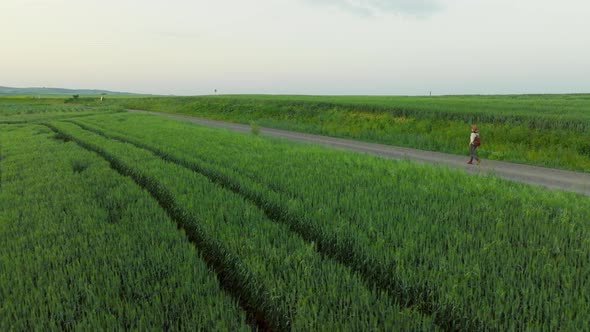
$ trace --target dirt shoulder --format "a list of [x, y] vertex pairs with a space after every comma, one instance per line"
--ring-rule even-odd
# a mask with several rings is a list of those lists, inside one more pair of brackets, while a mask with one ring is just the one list
[[[491, 173], [512, 180], [534, 185], [544, 186], [549, 188], [570, 191], [590, 196], [590, 174], [586, 173], [562, 170], [491, 160], [483, 160], [480, 166], [466, 164], [467, 156], [448, 154], [387, 145], [352, 140], [269, 128], [260, 128], [261, 134], [301, 141], [316, 143], [333, 147], [372, 154], [394, 159], [406, 159], [428, 163], [447, 165], [456, 168], [464, 169], [469, 172], [482, 174]], [[211, 120], [184, 115], [134, 110], [128, 110], [133, 112], [147, 113], [191, 122], [214, 127], [218, 127], [243, 132], [250, 132], [250, 126], [246, 125]]]

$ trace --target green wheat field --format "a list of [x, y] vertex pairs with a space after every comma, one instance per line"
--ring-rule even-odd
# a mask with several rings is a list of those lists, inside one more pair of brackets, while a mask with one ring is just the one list
[[216, 96], [198, 97], [111, 97], [101, 102], [95, 97], [0, 97], [0, 331], [65, 330], [344, 331], [587, 331], [590, 320], [590, 197], [516, 183], [490, 175], [475, 176], [448, 167], [393, 160], [278, 139], [252, 133], [236, 133], [152, 115], [124, 112], [130, 108], [174, 113], [286, 129], [466, 155], [471, 123], [478, 124], [482, 137], [481, 158], [590, 172], [590, 95], [552, 95], [409, 97]]

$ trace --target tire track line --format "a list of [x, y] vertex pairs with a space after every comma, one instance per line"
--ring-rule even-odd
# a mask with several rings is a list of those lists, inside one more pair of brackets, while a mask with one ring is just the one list
[[468, 326], [456, 325], [464, 323], [459, 320], [463, 315], [462, 311], [452, 307], [436, 308], [438, 301], [433, 289], [426, 287], [408, 287], [403, 280], [399, 280], [394, 272], [396, 266], [383, 266], [371, 256], [367, 255], [349, 238], [338, 238], [334, 236], [323, 238], [319, 234], [325, 233], [312, 222], [301, 217], [295, 212], [280, 204], [280, 199], [272, 200], [265, 198], [263, 192], [249, 189], [258, 185], [263, 190], [279, 197], [277, 193], [263, 184], [258, 183], [246, 177], [246, 185], [228, 175], [198, 163], [179, 158], [141, 142], [107, 133], [101, 130], [73, 121], [66, 121], [78, 126], [82, 129], [112, 140], [131, 145], [150, 152], [164, 160], [185, 168], [209, 178], [212, 182], [245, 198], [263, 212], [267, 217], [275, 222], [285, 224], [292, 232], [296, 233], [309, 243], [314, 242], [319, 253], [326, 256], [358, 273], [369, 287], [377, 287], [388, 292], [401, 307], [414, 308], [424, 315], [430, 316], [435, 315], [435, 323], [442, 329], [447, 331], [464, 330], [485, 330], [485, 324], [481, 322], [473, 322]]

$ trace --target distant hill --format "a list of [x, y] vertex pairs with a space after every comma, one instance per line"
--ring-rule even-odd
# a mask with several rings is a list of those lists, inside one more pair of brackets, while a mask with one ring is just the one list
[[105, 90], [87, 89], [76, 89], [54, 88], [38, 87], [24, 88], [20, 88], [8, 87], [0, 86], [0, 95], [71, 95], [75, 94], [84, 95], [98, 95], [102, 94], [115, 95], [132, 95], [135, 93], [119, 92], [109, 91]]

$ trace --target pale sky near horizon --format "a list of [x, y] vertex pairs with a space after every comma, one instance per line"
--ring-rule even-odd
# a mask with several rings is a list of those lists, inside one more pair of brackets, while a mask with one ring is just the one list
[[144, 93], [188, 95], [209, 94], [216, 88], [222, 93], [410, 95], [439, 94], [568, 93], [590, 92], [590, 0], [311, 0], [167, 0], [0, 0], [0, 86], [37, 87], [93, 88]]

